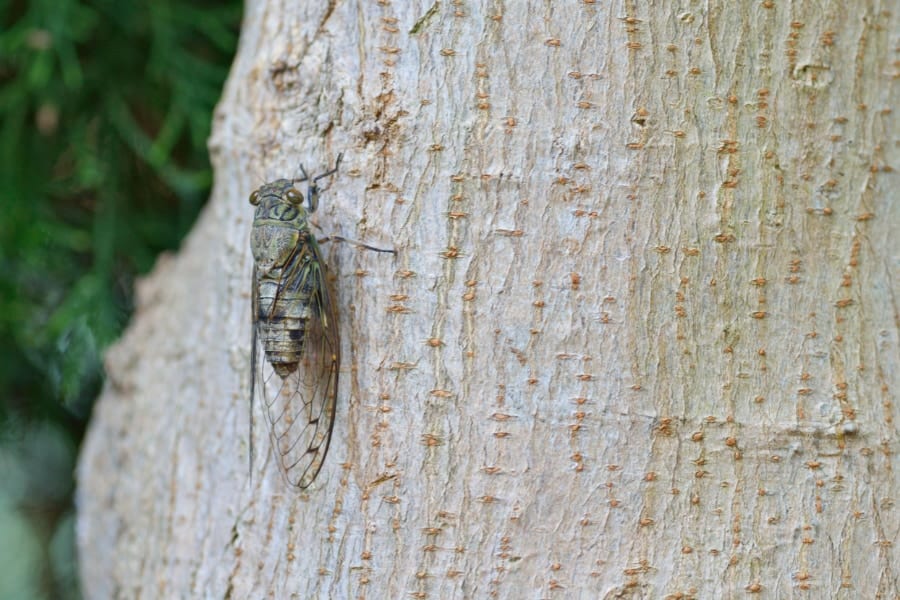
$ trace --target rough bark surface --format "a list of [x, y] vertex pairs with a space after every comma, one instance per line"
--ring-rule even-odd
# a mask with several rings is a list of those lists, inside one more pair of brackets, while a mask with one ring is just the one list
[[[213, 150], [217, 184], [208, 207], [178, 256], [165, 258], [139, 288], [139, 309], [126, 335], [108, 354], [108, 384], [95, 412], [78, 470], [79, 539], [84, 590], [88, 598], [745, 598], [897, 598], [900, 593], [897, 434], [900, 365], [898, 209], [897, 50], [897, 2], [597, 2], [341, 1], [248, 4], [240, 50], [216, 117]], [[327, 166], [343, 150], [344, 164], [317, 212], [323, 230], [399, 250], [395, 258], [337, 244], [328, 251], [339, 292], [344, 361], [335, 440], [319, 480], [303, 494], [287, 488], [270, 458], [261, 415], [255, 414], [257, 459], [251, 484], [248, 471], [250, 191], [265, 180]]]

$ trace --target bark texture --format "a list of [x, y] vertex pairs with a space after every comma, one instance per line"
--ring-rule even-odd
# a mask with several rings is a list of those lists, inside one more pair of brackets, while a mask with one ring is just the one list
[[[876, 1], [553, 2], [340, 0], [329, 2], [248, 2], [240, 50], [220, 106], [211, 143], [217, 175], [212, 200], [178, 256], [165, 258], [139, 287], [139, 309], [127, 334], [108, 354], [108, 383], [97, 408], [79, 466], [79, 538], [84, 589], [88, 598], [746, 598], [897, 598], [900, 590], [896, 393], [900, 386], [898, 150], [897, 3]], [[270, 458], [261, 415], [254, 415], [260, 458], [248, 478], [250, 192], [264, 180], [327, 167], [342, 150], [345, 163], [316, 213], [324, 231], [399, 250], [395, 258], [338, 244], [329, 250], [339, 294], [344, 359], [337, 425], [330, 454], [314, 488], [299, 494], [287, 488]]]

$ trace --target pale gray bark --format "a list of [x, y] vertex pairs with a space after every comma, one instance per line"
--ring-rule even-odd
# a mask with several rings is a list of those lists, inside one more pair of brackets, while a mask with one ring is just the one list
[[[108, 355], [109, 381], [95, 414], [79, 467], [79, 537], [84, 588], [89, 598], [745, 598], [896, 598], [900, 592], [896, 392], [900, 388], [897, 160], [897, 2], [507, 2], [356, 1], [248, 4], [240, 50], [216, 117], [212, 142], [217, 182], [210, 204], [178, 256], [164, 259], [139, 288], [139, 309], [127, 333]], [[315, 486], [302, 495], [286, 488], [272, 460], [257, 460], [252, 486], [248, 481], [249, 257], [250, 191], [267, 179], [329, 165], [342, 150], [345, 162], [317, 213], [323, 230], [398, 249], [396, 258], [339, 245], [329, 251], [339, 290], [344, 360], [335, 442]], [[268, 452], [262, 417], [256, 414], [256, 446]]]

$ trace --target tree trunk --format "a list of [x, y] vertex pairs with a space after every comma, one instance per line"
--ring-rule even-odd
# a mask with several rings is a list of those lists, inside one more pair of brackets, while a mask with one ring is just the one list
[[[896, 392], [900, 387], [898, 292], [897, 116], [896, 3], [861, 2], [519, 2], [249, 2], [238, 56], [216, 116], [212, 148], [217, 177], [211, 202], [178, 256], [165, 258], [138, 288], [139, 307], [127, 334], [108, 354], [108, 382], [96, 410], [79, 465], [79, 538], [84, 590], [88, 598], [745, 598], [897, 598], [900, 591]], [[248, 474], [250, 315], [249, 193], [265, 181], [331, 165], [340, 151], [345, 159], [316, 212], [323, 231], [398, 249], [395, 257], [333, 243], [327, 259], [336, 278], [344, 357], [332, 449], [314, 485], [301, 493], [287, 487], [275, 466], [261, 414], [253, 415], [257, 460]]]

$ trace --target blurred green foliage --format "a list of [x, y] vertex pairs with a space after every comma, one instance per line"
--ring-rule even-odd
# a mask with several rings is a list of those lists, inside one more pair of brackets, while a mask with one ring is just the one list
[[169, 0], [0, 0], [0, 471], [0, 595], [4, 598], [76, 598], [71, 500], [73, 464], [85, 422], [101, 381], [101, 353], [120, 333], [130, 314], [133, 277], [149, 270], [160, 251], [175, 249], [194, 221], [210, 190], [211, 176], [206, 149], [212, 115], [236, 48], [242, 8], [237, 0], [177, 2]]

